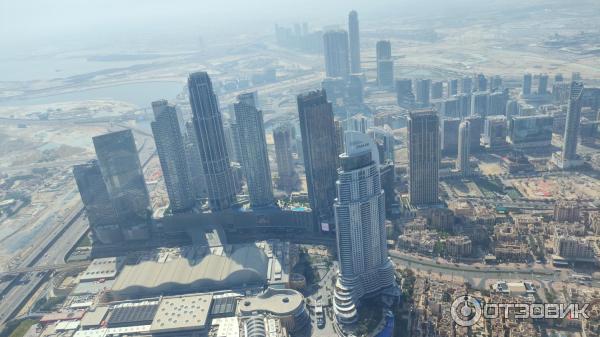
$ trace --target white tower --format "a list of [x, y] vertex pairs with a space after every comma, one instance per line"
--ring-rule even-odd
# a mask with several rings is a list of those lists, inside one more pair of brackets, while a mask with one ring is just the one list
[[367, 294], [372, 294], [394, 285], [394, 267], [387, 254], [385, 224], [385, 196], [381, 186], [379, 169], [377, 161], [372, 155], [377, 153], [375, 144], [369, 136], [361, 133], [346, 134], [346, 152], [340, 155], [341, 165], [338, 171], [337, 198], [334, 204], [338, 252], [340, 268], [335, 289], [334, 311], [338, 322], [342, 324], [351, 324], [357, 321], [357, 306], [361, 298]]

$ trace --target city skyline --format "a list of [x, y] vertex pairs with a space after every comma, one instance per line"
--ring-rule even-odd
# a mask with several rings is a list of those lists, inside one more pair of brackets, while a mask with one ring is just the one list
[[151, 0], [142, 7], [108, 1], [102, 9], [91, 2], [80, 16], [81, 5], [60, 0], [52, 7], [8, 0], [8, 27], [1, 34], [9, 50], [0, 57], [0, 284], [0, 334], [13, 337], [166, 337], [170, 336], [237, 337], [492, 336], [598, 336], [600, 324], [594, 318], [580, 319], [491, 317], [486, 310], [498, 303], [563, 305], [596, 303], [599, 297], [600, 247], [600, 74], [597, 59], [599, 4], [584, 0], [576, 6], [556, 0], [474, 2], [429, 0], [417, 4], [362, 1], [288, 4], [265, 1], [249, 4], [233, 0], [207, 7], [178, 0], [167, 4]]

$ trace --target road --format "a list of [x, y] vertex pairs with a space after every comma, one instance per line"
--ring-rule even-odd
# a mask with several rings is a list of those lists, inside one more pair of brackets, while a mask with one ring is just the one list
[[[38, 245], [21, 263], [20, 268], [42, 267], [45, 266], [63, 264], [66, 256], [72, 248], [88, 229], [87, 221], [83, 219], [81, 209], [75, 211], [59, 226]], [[25, 273], [16, 277], [13, 286], [3, 298], [0, 303], [0, 325], [2, 325], [14, 315], [21, 306], [41, 284], [52, 271], [51, 269], [46, 271], [34, 272]]]
[[418, 257], [390, 249], [389, 254], [391, 259], [398, 265], [421, 271], [461, 277], [471, 282], [474, 286], [479, 287], [483, 285], [487, 279], [524, 280], [535, 280], [549, 282], [556, 282], [566, 277], [563, 272], [551, 269], [533, 268], [520, 268], [497, 266], [483, 266], [477, 267], [463, 264], [439, 263], [429, 258], [423, 257]]
[[[80, 201], [70, 214], [55, 228], [37, 244], [19, 264], [16, 269], [31, 268], [43, 268], [44, 266], [63, 265], [66, 257], [72, 248], [89, 229], [87, 221], [83, 216], [83, 205]], [[23, 304], [45, 280], [53, 270], [24, 273], [15, 277], [13, 285], [9, 288], [0, 301], [0, 327], [2, 326], [16, 314]], [[145, 168], [156, 152], [142, 151], [143, 146], [139, 153], [145, 155], [142, 162]]]
[[338, 269], [337, 262], [334, 262], [330, 268], [324, 274], [316, 286], [315, 293], [310, 296], [310, 300], [311, 306], [319, 302], [324, 306], [325, 325], [321, 327], [317, 326], [317, 321], [314, 313], [314, 309], [310, 309], [311, 316], [312, 332], [311, 336], [322, 337], [337, 336], [333, 326], [334, 322], [331, 314], [333, 309], [329, 305], [329, 300], [333, 293], [332, 281]]

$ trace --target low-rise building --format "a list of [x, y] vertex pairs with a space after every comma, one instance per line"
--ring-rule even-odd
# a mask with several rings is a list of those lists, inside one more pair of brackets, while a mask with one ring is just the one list
[[527, 260], [530, 256], [530, 252], [526, 244], [522, 243], [515, 243], [513, 244], [497, 244], [494, 250], [495, 255], [497, 260], [501, 261], [510, 262], [523, 262]]
[[597, 251], [596, 245], [590, 240], [585, 238], [569, 236], [556, 236], [554, 242], [554, 250], [556, 254], [568, 260], [575, 261], [589, 261], [591, 262], [596, 261]]
[[420, 231], [406, 232], [398, 237], [398, 249], [416, 252], [427, 255], [431, 255], [434, 253], [434, 249], [437, 242], [439, 242], [439, 235], [436, 231], [428, 230]]
[[580, 220], [580, 207], [579, 203], [575, 201], [564, 200], [560, 200], [555, 203], [554, 210], [554, 220], [560, 222], [576, 222]]
[[452, 236], [447, 238], [445, 243], [446, 245], [447, 254], [452, 257], [466, 257], [471, 255], [472, 251], [472, 244], [471, 239], [467, 236]]

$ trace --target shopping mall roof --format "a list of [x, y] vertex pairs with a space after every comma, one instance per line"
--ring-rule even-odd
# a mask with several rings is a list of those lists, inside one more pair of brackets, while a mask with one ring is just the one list
[[150, 332], [153, 334], [177, 331], [201, 330], [205, 329], [212, 300], [212, 294], [202, 294], [198, 295], [192, 295], [164, 298], [162, 299], [151, 326]]
[[123, 257], [111, 257], [107, 258], [101, 258], [93, 260], [88, 267], [80, 276], [80, 281], [83, 282], [93, 281], [103, 279], [112, 279], [116, 277], [119, 270], [124, 261]]
[[247, 298], [240, 301], [238, 308], [243, 315], [250, 315], [257, 312], [262, 313], [267, 312], [276, 316], [286, 316], [291, 315], [302, 309], [304, 305], [304, 297], [298, 291], [290, 289], [280, 289], [268, 288], [266, 291], [254, 297]]
[[124, 267], [112, 288], [112, 294], [116, 297], [131, 297], [151, 295], [181, 293], [183, 288], [188, 293], [201, 291], [239, 288], [247, 285], [267, 283], [270, 278], [269, 268], [271, 260], [262, 249], [253, 244], [222, 247], [221, 249], [211, 248], [206, 255], [192, 258], [186, 257], [180, 257], [172, 259], [145, 261], [138, 264]]

